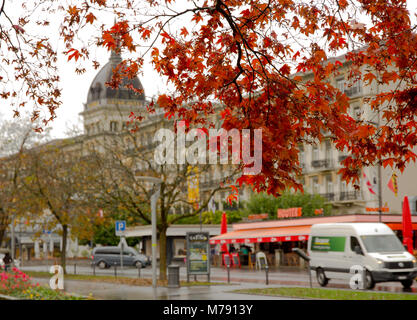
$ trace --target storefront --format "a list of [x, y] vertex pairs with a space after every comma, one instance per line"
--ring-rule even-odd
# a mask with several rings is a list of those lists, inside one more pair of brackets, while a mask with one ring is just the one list
[[[292, 252], [292, 248], [296, 247], [306, 250], [311, 227], [313, 224], [326, 223], [348, 223], [371, 222], [379, 222], [379, 215], [375, 214], [357, 214], [355, 215], [342, 215], [326, 217], [305, 217], [267, 221], [233, 224], [231, 232], [212, 237], [209, 244], [227, 244], [234, 247], [239, 253], [241, 247], [248, 245], [252, 248], [251, 265], [245, 255], [241, 254], [241, 261], [248, 261], [247, 267], [253, 267], [253, 257], [255, 253], [260, 251], [264, 252], [270, 266], [298, 266], [302, 265], [297, 255]], [[387, 224], [397, 235], [401, 240], [402, 234], [402, 215], [387, 214], [383, 214], [381, 218], [383, 223]], [[417, 216], [412, 216], [413, 230], [414, 248], [416, 248], [417, 240]], [[245, 262], [241, 264], [245, 267]]]

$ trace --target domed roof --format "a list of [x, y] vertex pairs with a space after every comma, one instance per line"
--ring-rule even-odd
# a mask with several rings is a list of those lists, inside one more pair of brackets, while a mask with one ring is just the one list
[[[120, 54], [112, 51], [109, 61], [103, 66], [94, 79], [91, 84], [88, 92], [87, 101], [87, 105], [92, 102], [103, 99], [117, 99], [140, 100], [145, 100], [145, 96], [144, 94], [143, 87], [137, 76], [133, 79], [123, 79], [118, 89], [113, 89], [107, 86], [105, 82], [110, 82], [112, 77], [112, 71], [122, 60]], [[142, 91], [141, 93], [137, 93], [132, 90], [124, 87], [129, 84], [133, 84], [133, 87]]]

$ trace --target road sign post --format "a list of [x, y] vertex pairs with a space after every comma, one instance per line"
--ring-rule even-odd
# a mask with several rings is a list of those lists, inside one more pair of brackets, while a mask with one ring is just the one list
[[119, 236], [120, 238], [120, 258], [121, 270], [123, 270], [123, 261], [124, 239], [124, 233], [126, 229], [126, 221], [122, 220], [124, 221], [116, 221], [115, 226], [115, 230], [116, 236]]

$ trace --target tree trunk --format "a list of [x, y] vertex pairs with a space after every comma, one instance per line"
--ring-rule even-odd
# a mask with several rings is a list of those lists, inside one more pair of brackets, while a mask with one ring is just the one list
[[68, 225], [62, 225], [63, 229], [62, 237], [62, 241], [61, 260], [61, 265], [63, 269], [64, 274], [66, 274], [66, 251], [67, 241], [68, 229]]
[[163, 226], [160, 230], [159, 236], [160, 254], [160, 262], [159, 266], [160, 270], [160, 280], [166, 280], [167, 278], [167, 235], [166, 237], [167, 228]]
[[9, 220], [4, 209], [2, 208], [0, 208], [0, 247], [1, 247], [5, 234], [9, 224], [8, 221]]

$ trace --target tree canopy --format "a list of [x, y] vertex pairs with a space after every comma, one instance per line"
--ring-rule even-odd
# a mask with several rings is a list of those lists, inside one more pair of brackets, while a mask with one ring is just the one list
[[323, 209], [323, 215], [331, 215], [331, 204], [328, 204], [324, 198], [317, 194], [310, 194], [306, 192], [302, 193], [293, 193], [286, 191], [278, 198], [263, 193], [255, 194], [249, 199], [245, 205], [246, 211], [251, 214], [255, 214], [268, 213], [270, 219], [277, 219], [277, 209], [283, 209], [301, 207], [302, 209], [302, 216], [316, 216], [315, 211], [317, 209]]
[[[50, 45], [52, 36], [31, 37], [32, 25], [49, 27], [52, 12], [57, 17], [63, 15], [58, 34], [65, 46], [64, 52], [69, 62], [75, 62], [78, 74], [84, 72], [83, 64], [90, 63], [98, 68], [98, 63], [90, 57], [90, 50], [95, 47], [104, 47], [110, 50], [129, 52], [129, 58], [120, 63], [109, 85], [116, 88], [124, 77], [135, 77], [149, 60], [171, 89], [149, 103], [148, 111], [152, 113], [156, 104], [163, 108], [168, 119], [175, 116], [189, 123], [210, 127], [208, 115], [215, 113], [214, 103], [220, 103], [224, 129], [262, 129], [262, 172], [255, 175], [244, 175], [238, 179], [238, 183], [250, 183], [256, 190], [278, 195], [288, 187], [298, 190], [303, 189], [297, 178], [301, 171], [298, 155], [298, 145], [303, 142], [312, 143], [322, 140], [325, 134], [329, 135], [337, 148], [349, 153], [340, 172], [345, 180], [357, 183], [361, 167], [379, 163], [403, 170], [406, 164], [417, 159], [412, 150], [417, 144], [416, 99], [417, 41], [406, 0], [327, 0], [321, 1], [283, 0], [202, 0], [198, 1], [154, 0], [80, 0], [62, 4], [52, 0], [22, 1], [22, 14], [10, 14], [10, 2], [3, 0], [0, 12], [2, 55], [10, 65], [16, 68], [16, 77], [26, 90], [6, 89], [0, 96], [9, 99], [23, 92], [34, 103], [34, 117], [39, 116], [39, 109], [47, 107], [53, 118], [60, 94], [56, 69], [56, 55], [60, 53]], [[338, 76], [343, 71], [350, 82], [361, 81], [365, 85], [381, 87], [366, 102], [378, 116], [378, 123], [354, 119], [348, 113], [349, 97], [329, 80]], [[7, 69], [0, 70], [0, 81], [5, 84], [12, 75]], [[37, 19], [34, 10], [41, 13]], [[109, 27], [110, 16], [114, 23]]]

